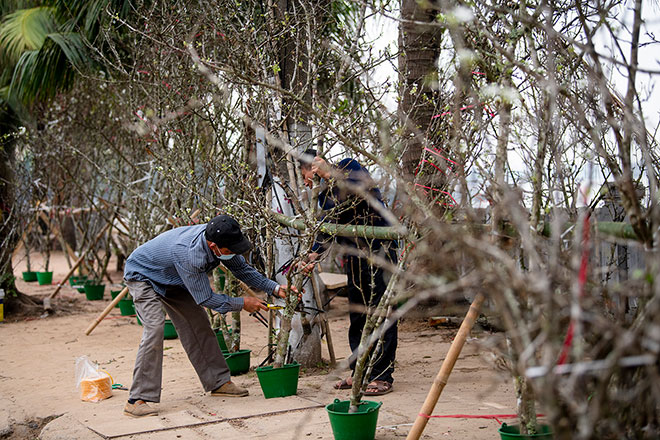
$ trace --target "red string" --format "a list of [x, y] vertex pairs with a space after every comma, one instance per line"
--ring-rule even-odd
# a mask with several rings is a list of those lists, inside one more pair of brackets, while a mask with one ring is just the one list
[[[590, 234], [590, 214], [586, 213], [583, 221], [582, 252], [580, 266], [578, 276], [578, 299], [583, 298], [588, 270], [589, 246], [588, 246]], [[563, 343], [557, 365], [562, 365], [566, 362], [571, 347], [574, 334], [574, 330], [575, 324], [574, 319], [572, 316], [565, 339]]]
[[424, 147], [424, 150], [429, 152], [453, 164], [457, 166], [459, 165], [454, 161], [445, 157], [440, 154], [438, 154], [442, 152], [434, 148], [431, 149], [427, 147]]
[[[503, 423], [498, 419], [514, 419], [519, 417], [515, 414], [506, 414], [484, 415], [469, 415], [465, 414], [447, 415], [430, 415], [419, 413], [418, 416], [423, 417], [428, 419], [435, 418], [449, 418], [472, 419], [487, 419], [496, 420], [499, 424]], [[537, 414], [536, 417], [544, 417], [544, 414]]]
[[445, 174], [447, 173], [445, 171], [441, 169], [432, 162], [426, 159], [422, 159], [418, 165], [418, 166], [415, 171], [414, 176], [415, 174], [416, 177], [419, 172], [421, 167], [424, 163], [428, 163], [429, 164], [434, 168], [439, 171]]
[[453, 205], [445, 203], [441, 203], [439, 202], [437, 203], [446, 206], [452, 207], [456, 206], [457, 202], [456, 201], [451, 195], [451, 194], [445, 191], [435, 188], [433, 188], [419, 184], [416, 183], [414, 186], [419, 188], [425, 193], [423, 194], [428, 194], [428, 193], [427, 189], [431, 191], [439, 192], [446, 195], [452, 200], [454, 204]]
[[[430, 119], [433, 119], [447, 115], [452, 113], [452, 111], [447, 111], [440, 114], [435, 115]], [[474, 105], [469, 105], [460, 108], [461, 112], [463, 110], [469, 109], [474, 107]]]

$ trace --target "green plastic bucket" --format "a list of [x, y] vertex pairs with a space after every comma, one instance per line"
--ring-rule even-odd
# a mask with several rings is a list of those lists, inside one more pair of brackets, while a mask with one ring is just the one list
[[164, 329], [164, 339], [174, 339], [178, 338], [178, 335], [174, 326], [171, 320], [167, 319], [165, 320]]
[[221, 329], [213, 329], [219, 346], [223, 352], [228, 352], [228, 348], [227, 348], [223, 333]]
[[73, 276], [69, 277], [69, 283], [72, 287], [76, 288], [85, 284], [88, 278], [87, 276]]
[[540, 432], [536, 434], [528, 434], [526, 435], [520, 434], [520, 430], [518, 425], [512, 425], [510, 426], [503, 422], [498, 431], [502, 440], [519, 440], [524, 439], [547, 440], [553, 440], [553, 434], [551, 428], [547, 425], [539, 425]]
[[104, 284], [97, 285], [93, 284], [85, 284], [84, 290], [87, 300], [102, 300], [103, 298], [105, 286]]
[[363, 400], [358, 407], [358, 411], [354, 413], [349, 413], [350, 400], [341, 401], [335, 398], [334, 402], [326, 406], [326, 410], [328, 414], [335, 440], [374, 440], [379, 410], [383, 402], [380, 402]]
[[256, 368], [256, 372], [265, 398], [283, 397], [297, 394], [297, 389], [300, 366], [297, 362], [292, 364], [286, 364], [280, 368], [273, 368], [273, 366], [267, 366]]
[[[111, 298], [114, 300], [119, 293], [121, 293], [121, 290], [111, 290]], [[118, 302], [115, 306], [117, 309], [119, 306]]]
[[50, 285], [52, 282], [53, 272], [38, 272], [36, 273], [38, 284], [41, 285]]
[[248, 372], [250, 367], [250, 356], [251, 350], [239, 350], [236, 352], [230, 353], [225, 350], [223, 354], [230, 370], [231, 375], [239, 375]]
[[22, 272], [22, 277], [25, 282], [32, 282], [37, 281], [37, 273], [33, 271], [24, 271], [26, 272]]
[[131, 316], [136, 314], [135, 311], [134, 304], [132, 298], [128, 298], [124, 297], [118, 303], [121, 315], [124, 316]]

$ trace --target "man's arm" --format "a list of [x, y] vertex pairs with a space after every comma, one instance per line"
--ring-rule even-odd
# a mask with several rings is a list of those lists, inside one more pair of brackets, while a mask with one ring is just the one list
[[190, 293], [197, 304], [204, 307], [212, 309], [223, 314], [232, 311], [240, 311], [244, 306], [244, 299], [231, 297], [225, 294], [215, 293], [211, 288], [208, 277], [205, 273], [197, 272], [181, 264], [175, 263], [175, 267], [186, 288]]
[[223, 261], [224, 266], [228, 269], [240, 280], [247, 284], [249, 287], [266, 292], [269, 295], [277, 295], [280, 288], [279, 284], [267, 278], [253, 267], [247, 263], [243, 256], [239, 255], [235, 255], [232, 259]]

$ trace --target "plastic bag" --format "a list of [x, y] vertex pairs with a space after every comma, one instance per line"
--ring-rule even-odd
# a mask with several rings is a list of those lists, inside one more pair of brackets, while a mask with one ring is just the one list
[[97, 402], [112, 396], [112, 378], [108, 373], [99, 369], [98, 365], [89, 360], [87, 356], [79, 356], [75, 362], [76, 385], [80, 390], [81, 401]]

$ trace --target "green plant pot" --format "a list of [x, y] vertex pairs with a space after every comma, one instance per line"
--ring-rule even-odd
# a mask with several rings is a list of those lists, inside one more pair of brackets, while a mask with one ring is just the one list
[[[121, 293], [121, 290], [111, 290], [111, 298], [114, 300], [119, 293]], [[119, 304], [116, 304], [115, 307], [118, 308], [119, 306]]]
[[26, 272], [22, 272], [22, 277], [25, 282], [32, 282], [37, 281], [37, 273], [33, 271], [24, 271]]
[[230, 353], [225, 350], [223, 354], [230, 370], [231, 375], [238, 375], [243, 374], [249, 371], [250, 365], [250, 356], [251, 350], [239, 350], [236, 352]]
[[38, 284], [41, 285], [50, 285], [52, 282], [53, 272], [38, 272], [36, 273]]
[[77, 288], [80, 286], [84, 286], [84, 285], [88, 279], [88, 277], [83, 275], [84, 276], [73, 276], [69, 278], [69, 282], [71, 286], [72, 287]]
[[540, 432], [536, 434], [528, 434], [526, 435], [520, 434], [520, 430], [518, 425], [512, 425], [510, 426], [503, 422], [498, 431], [502, 440], [517, 440], [526, 439], [549, 440], [553, 440], [553, 434], [551, 428], [547, 425], [540, 424], [539, 426]]
[[105, 285], [103, 284], [85, 284], [84, 289], [85, 295], [88, 300], [103, 300]]
[[227, 352], [228, 350], [224, 337], [224, 335], [221, 329], [213, 329], [219, 346], [223, 352]]
[[378, 415], [382, 402], [369, 401], [365, 400], [361, 401], [357, 412], [353, 413], [349, 413], [350, 400], [341, 401], [335, 398], [334, 402], [325, 407], [329, 417], [334, 437], [335, 440], [373, 440], [375, 437]]
[[174, 326], [171, 320], [167, 319], [165, 320], [164, 331], [164, 339], [174, 339], [178, 338], [178, 335]]
[[121, 299], [118, 303], [120, 311], [121, 316], [131, 316], [136, 314], [134, 304], [132, 298], [126, 298], [126, 297]]
[[265, 398], [283, 397], [297, 394], [297, 389], [300, 366], [296, 361], [292, 364], [286, 364], [280, 368], [273, 368], [273, 366], [267, 366], [256, 368], [256, 372]]

